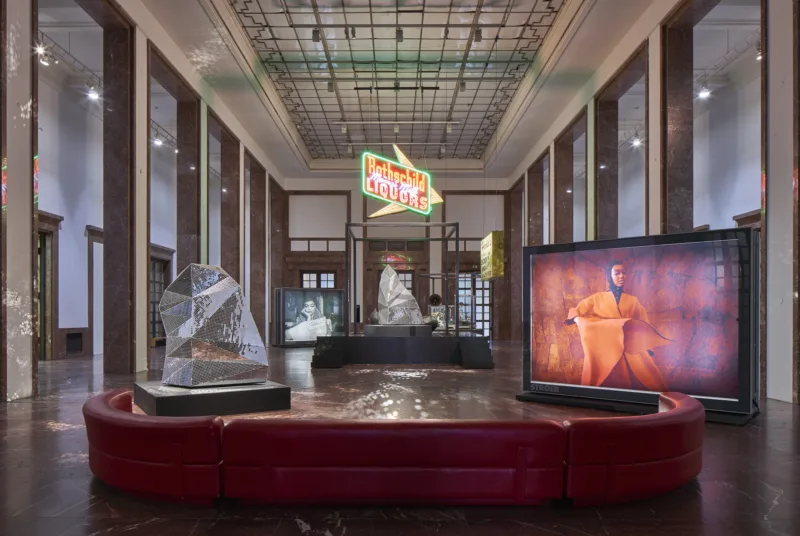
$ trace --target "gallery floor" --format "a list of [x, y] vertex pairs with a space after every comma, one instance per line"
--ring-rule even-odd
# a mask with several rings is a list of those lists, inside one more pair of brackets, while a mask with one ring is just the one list
[[[80, 409], [87, 397], [106, 389], [130, 386], [147, 375], [103, 376], [101, 358], [40, 363], [40, 393], [38, 398], [0, 405], [0, 535], [18, 536], [137, 535], [268, 535], [337, 536], [434, 534], [451, 535], [664, 535], [800, 535], [800, 408], [770, 400], [762, 415], [745, 427], [708, 425], [703, 470], [698, 481], [661, 498], [611, 508], [577, 509], [564, 505], [524, 508], [324, 508], [247, 507], [224, 503], [213, 509], [152, 502], [126, 496], [93, 479], [88, 468], [86, 436]], [[517, 347], [497, 345], [494, 352], [497, 368], [493, 371], [470, 371], [454, 368], [367, 367], [324, 370], [310, 370], [311, 349], [270, 350], [270, 379], [289, 384], [293, 389], [293, 410], [254, 418], [385, 418], [530, 419], [602, 414], [597, 412], [515, 402], [514, 396], [519, 388], [520, 351]], [[161, 361], [157, 351], [152, 358], [154, 369]], [[156, 369], [149, 376], [159, 378]]]

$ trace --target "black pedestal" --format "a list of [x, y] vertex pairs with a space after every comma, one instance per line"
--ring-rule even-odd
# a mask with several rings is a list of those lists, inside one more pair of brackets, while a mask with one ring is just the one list
[[161, 416], [196, 416], [241, 414], [290, 409], [290, 387], [269, 381], [265, 383], [202, 388], [189, 388], [169, 386], [157, 381], [134, 383], [134, 401], [146, 414]]
[[369, 364], [439, 364], [458, 365], [470, 369], [490, 369], [494, 367], [492, 355], [487, 338], [474, 336], [435, 336], [429, 337], [338, 336], [318, 338], [312, 361], [312, 368], [337, 368], [350, 364], [362, 365]]
[[433, 332], [432, 325], [427, 324], [419, 325], [375, 325], [369, 324], [364, 326], [363, 333], [365, 337], [431, 337]]

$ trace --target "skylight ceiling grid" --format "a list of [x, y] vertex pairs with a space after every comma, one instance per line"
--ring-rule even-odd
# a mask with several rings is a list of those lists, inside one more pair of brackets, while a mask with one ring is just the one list
[[565, 0], [473, 0], [466, 2], [435, 0], [412, 0], [390, 4], [373, 0], [235, 0], [233, 7], [313, 158], [354, 158], [367, 149], [383, 153], [397, 142], [410, 158], [480, 158]]

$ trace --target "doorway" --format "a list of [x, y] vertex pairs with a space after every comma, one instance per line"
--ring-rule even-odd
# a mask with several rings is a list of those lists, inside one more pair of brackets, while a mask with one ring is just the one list
[[38, 315], [39, 321], [37, 326], [38, 348], [38, 360], [53, 360], [53, 286], [54, 279], [53, 260], [53, 233], [39, 231], [38, 236], [37, 269], [38, 295]]

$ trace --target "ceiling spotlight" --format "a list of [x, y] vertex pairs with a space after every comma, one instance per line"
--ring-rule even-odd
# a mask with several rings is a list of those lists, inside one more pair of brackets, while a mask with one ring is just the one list
[[396, 32], [396, 41], [399, 42], [403, 42], [404, 37], [403, 30], [401, 27], [397, 27]]
[[393, 85], [394, 90], [396, 93], [399, 92], [400, 86], [399, 80], [395, 80], [394, 84]]
[[607, 166], [605, 164], [601, 164], [599, 167], [599, 169], [603, 170], [607, 169]]
[[35, 47], [35, 51], [39, 56], [43, 56], [44, 55], [46, 51], [46, 47], [42, 44], [37, 44]]
[[474, 36], [474, 42], [480, 43], [482, 40], [482, 29], [479, 27], [475, 29]]
[[395, 124], [394, 127], [394, 132], [395, 134], [399, 134], [400, 129], [399, 124]]
[[760, 61], [764, 58], [763, 57], [761, 46], [759, 42], [756, 47], [756, 61]]
[[174, 153], [177, 154], [179, 153], [179, 151], [176, 147], [176, 149], [174, 149]]
[[342, 125], [341, 130], [342, 134], [347, 134], [347, 125]]
[[99, 98], [99, 94], [92, 83], [87, 83], [88, 91], [87, 95], [90, 100], [98, 100]]
[[448, 134], [452, 133], [452, 124], [448, 122], [446, 126], [446, 131]]
[[461, 80], [459, 86], [459, 91], [461, 92], [465, 91], [466, 87], [466, 85], [465, 81]]
[[162, 140], [158, 138], [156, 138], [153, 140], [153, 144], [156, 146], [162, 146], [163, 144]]
[[314, 28], [313, 30], [312, 28], [312, 42], [317, 43], [321, 42], [320, 41], [320, 31], [318, 28]]
[[566, 193], [570, 194], [572, 193], [572, 189], [568, 189], [567, 188]]
[[39, 60], [41, 65], [45, 66], [49, 66], [50, 65], [50, 61], [49, 57], [45, 54], [43, 55], [41, 55]]
[[330, 80], [327, 83], [327, 90], [328, 92], [332, 92], [334, 91], [333, 82], [334, 81]]
[[344, 28], [345, 38], [349, 40], [350, 38], [348, 26]]
[[352, 145], [349, 144], [347, 147], [347, 151], [348, 155], [352, 155], [353, 154], [353, 150]]
[[220, 190], [224, 193], [227, 193], [228, 189], [227, 191], [227, 188], [223, 188]]
[[640, 138], [636, 137], [632, 139], [631, 143], [633, 147], [640, 147], [642, 144], [642, 142]]
[[190, 170], [193, 171], [197, 170], [196, 169], [196, 167], [192, 165], [191, 167], [190, 165]]
[[440, 153], [443, 157], [445, 155], [446, 149], [446, 147], [443, 143], [440, 147]]
[[352, 38], [356, 38], [356, 29], [357, 28], [353, 27], [351, 29], [351, 36]]
[[711, 94], [711, 91], [705, 86], [703, 86], [698, 93], [698, 98], [705, 100], [709, 98]]

